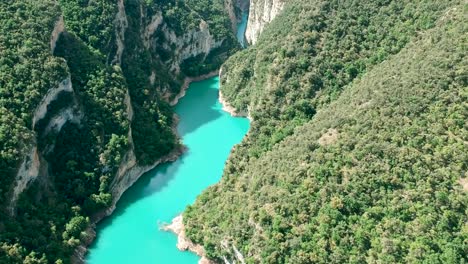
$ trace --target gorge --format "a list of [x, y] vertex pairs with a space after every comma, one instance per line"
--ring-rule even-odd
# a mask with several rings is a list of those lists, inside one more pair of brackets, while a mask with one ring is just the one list
[[[244, 118], [234, 118], [224, 110], [218, 99], [219, 77], [213, 77], [206, 80], [192, 83], [183, 97], [179, 100], [174, 109], [179, 121], [177, 128], [178, 134], [187, 148], [186, 152], [174, 162], [157, 167], [150, 171], [124, 194], [117, 204], [116, 209], [111, 216], [97, 226], [97, 240], [91, 248], [86, 263], [149, 263], [153, 260], [160, 263], [197, 263], [197, 258], [192, 253], [182, 252], [175, 247], [177, 238], [161, 229], [164, 224], [171, 222], [174, 217], [185, 209], [186, 205], [193, 203], [202, 190], [218, 181], [222, 174], [225, 162], [233, 145], [239, 143], [248, 130], [248, 121]], [[243, 43], [247, 20], [247, 14], [243, 14], [239, 24], [237, 34], [239, 42]]]
[[175, 107], [175, 111], [179, 117], [178, 132], [187, 148], [186, 152], [174, 162], [160, 166], [149, 172], [124, 194], [117, 204], [117, 208], [111, 216], [98, 225], [96, 242], [91, 248], [86, 262], [91, 264], [98, 263], [149, 263], [153, 261], [159, 263], [197, 263], [197, 257], [191, 253], [179, 251], [176, 246], [178, 238], [173, 234], [159, 229], [163, 224], [171, 222], [174, 217], [182, 212], [187, 205], [193, 203], [200, 192], [220, 179], [224, 165], [233, 145], [239, 143], [248, 129], [248, 121], [244, 118], [234, 118], [222, 110], [222, 106], [218, 101], [219, 78], [215, 77], [204, 81], [192, 83], [184, 96]]
[[[468, 77], [466, 1], [460, 0], [182, 0], [5, 0], [0, 2], [0, 263], [52, 264], [79, 263], [297, 263], [468, 263], [468, 179]], [[176, 249], [176, 236], [160, 228], [183, 232], [180, 249], [191, 248], [204, 258]]]

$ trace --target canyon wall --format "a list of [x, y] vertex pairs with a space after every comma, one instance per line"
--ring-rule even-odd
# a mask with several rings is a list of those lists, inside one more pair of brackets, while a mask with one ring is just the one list
[[257, 39], [267, 24], [269, 24], [282, 10], [285, 4], [285, 0], [251, 0], [250, 3], [249, 16], [247, 28], [246, 33], [246, 38], [248, 42], [252, 45], [256, 43]]

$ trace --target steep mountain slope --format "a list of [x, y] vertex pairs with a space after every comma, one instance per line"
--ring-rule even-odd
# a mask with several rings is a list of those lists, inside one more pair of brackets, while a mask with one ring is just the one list
[[223, 67], [222, 94], [240, 112], [249, 112], [253, 120], [251, 131], [242, 144], [237, 147], [228, 161], [222, 181], [204, 192], [184, 214], [186, 232], [191, 240], [204, 246], [209, 257], [215, 260], [244, 259], [246, 263], [467, 263], [468, 215], [468, 194], [458, 182], [467, 176], [468, 159], [467, 152], [468, 84], [466, 4], [455, 1], [379, 1], [371, 3], [360, 1], [291, 1], [259, 38], [257, 45], [232, 57]]
[[[0, 115], [0, 263], [67, 263], [78, 245], [89, 243], [93, 235], [90, 226], [110, 212], [122, 193], [145, 171], [163, 161], [174, 158], [183, 150], [172, 130], [174, 123], [169, 103], [175, 99], [191, 77], [214, 72], [229, 55], [238, 49], [224, 0], [188, 1], [147, 1], [107, 0], [103, 1], [49, 0], [19, 1], [9, 0], [0, 2]], [[83, 253], [82, 246], [74, 258], [78, 261]]]

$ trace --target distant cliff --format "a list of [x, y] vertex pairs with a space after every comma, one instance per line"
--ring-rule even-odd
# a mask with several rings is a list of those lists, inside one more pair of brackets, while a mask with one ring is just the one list
[[250, 0], [250, 5], [248, 22], [246, 32], [246, 37], [247, 41], [251, 44], [255, 44], [259, 36], [266, 26], [280, 13], [284, 6], [286, 0]]

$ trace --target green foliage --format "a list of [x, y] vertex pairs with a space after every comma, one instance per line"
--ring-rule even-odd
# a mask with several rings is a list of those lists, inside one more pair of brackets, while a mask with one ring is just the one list
[[228, 161], [222, 181], [206, 190], [184, 214], [187, 235], [195, 242], [204, 245], [209, 257], [222, 261], [223, 255], [235, 260], [234, 246], [242, 253], [247, 263], [467, 263], [468, 195], [457, 182], [466, 175], [468, 156], [466, 149], [467, 135], [468, 65], [466, 57], [467, 37], [465, 17], [466, 6], [457, 2], [425, 1], [418, 2], [380, 1], [371, 3], [360, 1], [294, 1], [267, 29], [257, 45], [235, 56], [226, 63], [223, 91], [235, 106], [245, 110], [249, 105], [254, 120], [248, 137], [234, 152]]
[[201, 21], [204, 21], [208, 24], [211, 34], [217, 39], [227, 38], [225, 37], [232, 35], [231, 28], [232, 28], [230, 19], [225, 8], [225, 2], [222, 0], [188, 0], [184, 1], [180, 0], [155, 0], [153, 5], [147, 5], [152, 7], [155, 3], [160, 8], [161, 8], [166, 22], [174, 30], [176, 34], [180, 36], [190, 31], [199, 29]]
[[225, 64], [221, 82], [223, 95], [237, 109], [246, 111], [249, 106], [256, 121], [250, 129], [256, 133], [255, 141], [251, 147], [249, 156], [257, 157], [269, 149], [279, 140], [292, 133], [290, 120], [294, 120], [294, 127], [310, 119], [315, 111], [338, 97], [344, 87], [376, 65], [400, 51], [417, 33], [430, 28], [441, 14], [454, 1], [305, 1], [297, 0], [286, 5], [283, 11], [260, 37], [256, 45], [230, 58]]
[[105, 54], [112, 48], [112, 44], [114, 41], [114, 33], [115, 27], [114, 22], [117, 11], [116, 1], [108, 0], [92, 1], [60, 0], [61, 7], [63, 14], [66, 19], [66, 29], [73, 32], [82, 40], [94, 49], [99, 50]]
[[[63, 60], [52, 57], [49, 51], [49, 38], [45, 36], [53, 28], [55, 20], [59, 16], [58, 7], [48, 1], [32, 1], [34, 5], [29, 4], [19, 1], [12, 1], [8, 0], [0, 3], [0, 53], [0, 176], [0, 209], [6, 205], [10, 188], [13, 180], [12, 176], [21, 159], [23, 152], [29, 145], [32, 139], [32, 134], [29, 130], [31, 126], [32, 114], [35, 107], [47, 91], [48, 87], [57, 86], [61, 79], [65, 76], [66, 66]], [[18, 28], [23, 29], [18, 32]]]
[[[133, 150], [139, 164], [150, 165], [180, 146], [173, 132], [173, 112], [167, 101], [179, 92], [188, 72], [178, 71], [181, 55], [166, 34], [180, 38], [193, 31], [199, 31], [201, 22], [208, 24], [208, 29], [221, 46], [200, 60], [202, 67], [196, 69], [197, 74], [203, 74], [217, 68], [237, 47], [228, 19], [221, 0], [209, 1], [214, 5], [202, 13], [196, 2], [172, 1], [123, 1], [123, 7], [115, 0], [92, 1], [70, 0], [20, 1], [8, 0], [0, 3], [0, 252], [0, 263], [68, 263], [75, 247], [87, 240], [85, 229], [113, 202], [112, 189], [114, 177], [129, 151]], [[38, 176], [19, 197], [16, 206], [10, 208], [16, 173], [26, 154], [31, 152], [37, 145], [37, 159], [42, 165]], [[42, 100], [48, 92], [70, 76], [73, 92], [62, 91], [45, 106]], [[56, 43], [53, 55], [51, 52], [51, 33], [62, 15], [66, 28]], [[163, 14], [163, 24], [147, 37], [144, 33], [154, 16]], [[32, 119], [40, 104], [47, 109], [45, 116], [36, 115], [34, 125]], [[63, 125], [51, 126], [55, 121], [67, 119]]]

